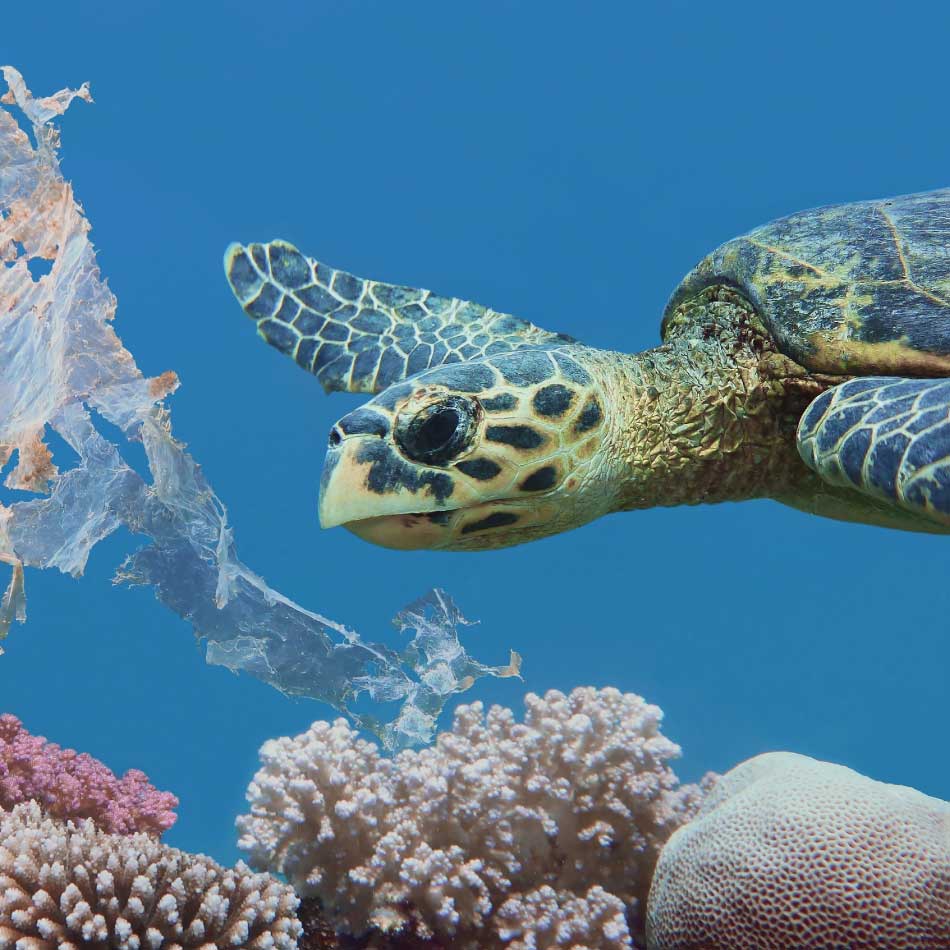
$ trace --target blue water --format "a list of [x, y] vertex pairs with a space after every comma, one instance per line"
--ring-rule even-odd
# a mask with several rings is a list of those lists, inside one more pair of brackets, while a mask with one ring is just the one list
[[[768, 749], [794, 750], [850, 765], [874, 777], [950, 798], [950, 768], [945, 751], [949, 597], [947, 540], [819, 520], [766, 501], [618, 515], [530, 546], [484, 554], [399, 553], [372, 548], [341, 529], [321, 533], [315, 515], [316, 486], [327, 430], [360, 396], [325, 397], [315, 381], [258, 340], [224, 282], [220, 259], [227, 242], [285, 238], [336, 267], [483, 302], [602, 347], [634, 352], [657, 344], [660, 309], [684, 271], [716, 244], [773, 217], [815, 205], [925, 190], [950, 184], [950, 132], [946, 123], [946, 46], [950, 9], [933, 5], [797, 3], [635, 4], [302, 2], [165, 3], [7, 4], [0, 16], [0, 60], [18, 66], [37, 95], [90, 79], [96, 104], [75, 103], [64, 120], [63, 167], [93, 225], [100, 264], [120, 302], [116, 328], [148, 375], [175, 368], [184, 383], [172, 401], [176, 429], [229, 507], [244, 560], [285, 594], [374, 638], [388, 637], [391, 614], [430, 586], [444, 586], [481, 626], [468, 630], [469, 649], [483, 662], [504, 663], [512, 646], [525, 655], [525, 681], [481, 680], [467, 697], [519, 706], [523, 691], [610, 684], [642, 694], [667, 710], [666, 731], [685, 748], [679, 773], [689, 779]], [[180, 820], [165, 840], [230, 861], [237, 856], [233, 826], [262, 741], [335, 714], [324, 705], [289, 701], [261, 683], [205, 664], [187, 626], [142, 590], [111, 587], [113, 569], [136, 540], [121, 534], [97, 547], [82, 581], [46, 572], [28, 574], [29, 623], [13, 630], [0, 663], [0, 708], [18, 714], [32, 730], [99, 756], [118, 771], [135, 766], [181, 797]]]

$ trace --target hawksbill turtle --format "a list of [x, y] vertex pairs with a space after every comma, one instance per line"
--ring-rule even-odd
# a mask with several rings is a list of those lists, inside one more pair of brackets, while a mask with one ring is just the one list
[[229, 246], [224, 263], [231, 288], [265, 340], [317, 377], [325, 389], [377, 394], [332, 427], [318, 510], [323, 527], [344, 525], [368, 541], [395, 548], [484, 549], [516, 544], [567, 530], [614, 511], [768, 497], [818, 515], [916, 531], [950, 532], [950, 289], [950, 194], [948, 190], [820, 208], [782, 218], [726, 243], [698, 263], [672, 294], [662, 320], [662, 345], [643, 353], [625, 354], [596, 349], [508, 314], [431, 292], [362, 279], [310, 259], [285, 241]]

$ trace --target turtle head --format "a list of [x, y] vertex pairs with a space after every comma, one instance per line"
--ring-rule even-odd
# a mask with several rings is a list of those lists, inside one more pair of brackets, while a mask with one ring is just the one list
[[508, 546], [571, 529], [613, 509], [612, 498], [600, 460], [605, 423], [605, 401], [600, 387], [585, 366], [581, 347], [527, 349], [432, 369], [393, 386], [342, 419], [331, 430], [320, 495], [320, 517], [323, 527], [343, 525], [367, 541], [397, 549], [475, 550]]

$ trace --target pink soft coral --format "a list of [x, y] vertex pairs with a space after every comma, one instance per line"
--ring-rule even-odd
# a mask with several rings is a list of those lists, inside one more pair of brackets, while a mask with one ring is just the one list
[[34, 799], [48, 816], [63, 819], [90, 818], [103, 831], [115, 834], [149, 833], [158, 837], [175, 822], [177, 816], [172, 809], [179, 803], [172, 793], [158, 791], [143, 772], [132, 768], [119, 778], [102, 763], [87, 754], [63, 748], [39, 736], [32, 736], [14, 715], [0, 715], [0, 809], [10, 810], [19, 803]]

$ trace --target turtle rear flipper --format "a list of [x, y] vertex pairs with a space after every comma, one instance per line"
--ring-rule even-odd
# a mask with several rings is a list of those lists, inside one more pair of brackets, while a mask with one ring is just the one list
[[932, 522], [950, 528], [950, 379], [907, 379], [891, 377], [863, 377], [846, 382], [823, 393], [810, 404], [798, 427], [798, 449], [806, 464], [832, 485], [850, 487], [866, 495], [927, 517]]
[[422, 290], [362, 279], [307, 258], [291, 244], [277, 239], [267, 244], [231, 245], [225, 253], [225, 271], [232, 289], [246, 313], [257, 322], [259, 335], [317, 377], [326, 391], [377, 393], [406, 378], [433, 367], [522, 348], [560, 342], [573, 342], [570, 337], [545, 331], [524, 320], [472, 303]]

